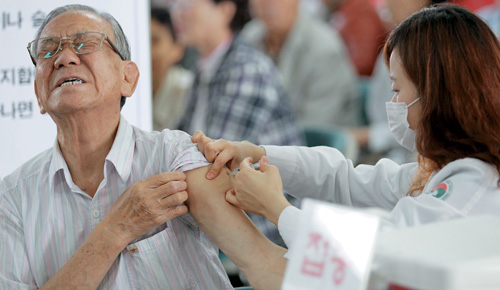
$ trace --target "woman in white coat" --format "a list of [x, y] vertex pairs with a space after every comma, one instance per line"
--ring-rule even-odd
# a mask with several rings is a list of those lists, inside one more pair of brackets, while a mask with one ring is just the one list
[[[456, 6], [444, 5], [421, 10], [402, 23], [391, 34], [385, 48], [385, 58], [390, 70], [394, 97], [386, 105], [391, 130], [402, 145], [411, 150], [417, 149], [419, 156], [418, 162], [399, 165], [387, 159], [380, 160], [375, 166], [361, 165], [356, 167], [336, 149], [324, 147], [309, 148], [297, 147], [257, 146], [247, 142], [214, 141], [198, 131], [193, 137], [199, 148], [214, 165], [207, 178], [212, 179], [225, 164], [232, 170], [239, 167], [240, 171], [232, 177], [234, 188], [226, 194], [226, 201], [245, 210], [265, 216], [279, 227], [281, 235], [290, 246], [301, 211], [289, 205], [282, 195], [282, 183], [286, 192], [301, 198], [308, 197], [356, 207], [379, 207], [391, 212], [383, 221], [384, 227], [408, 227], [436, 221], [465, 217], [477, 214], [489, 214], [500, 215], [500, 190], [499, 186], [500, 152], [500, 46], [495, 36], [484, 22], [467, 10]], [[249, 164], [260, 159], [260, 171], [253, 170]]]

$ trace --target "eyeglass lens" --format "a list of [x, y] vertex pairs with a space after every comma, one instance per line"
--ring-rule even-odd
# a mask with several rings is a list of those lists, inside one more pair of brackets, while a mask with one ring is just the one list
[[[86, 54], [94, 52], [100, 49], [103, 41], [103, 35], [97, 32], [85, 32], [83, 33], [78, 33], [74, 34], [69, 37], [70, 42], [73, 49], [77, 54]], [[58, 53], [61, 41], [69, 38], [49, 37], [41, 38], [35, 41], [31, 45], [31, 50], [36, 59], [49, 58], [54, 56]]]

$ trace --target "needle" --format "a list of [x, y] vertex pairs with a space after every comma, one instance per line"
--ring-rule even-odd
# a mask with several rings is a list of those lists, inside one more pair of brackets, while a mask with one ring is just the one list
[[[256, 170], [259, 170], [260, 168], [260, 164], [258, 163], [253, 163], [255, 164], [250, 164], [250, 168], [251, 167]], [[239, 169], [241, 168], [237, 168], [235, 169], [232, 171], [231, 171], [229, 175], [234, 175], [241, 170]]]

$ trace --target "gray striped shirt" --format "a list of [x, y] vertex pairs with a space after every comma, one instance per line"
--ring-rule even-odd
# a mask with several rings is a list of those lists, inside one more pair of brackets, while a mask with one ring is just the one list
[[[122, 116], [114, 143], [105, 161], [104, 177], [93, 199], [74, 184], [57, 142], [54, 147], [40, 154], [3, 179], [0, 185], [0, 289], [37, 289], [46, 283], [70, 258], [103, 218], [122, 192], [136, 182], [159, 173], [178, 170], [185, 171], [208, 165], [207, 161], [191, 142], [189, 135], [180, 131], [146, 132], [131, 126]], [[97, 289], [233, 289], [218, 257], [218, 248], [198, 227], [191, 216], [188, 214], [170, 221], [123, 250]]]

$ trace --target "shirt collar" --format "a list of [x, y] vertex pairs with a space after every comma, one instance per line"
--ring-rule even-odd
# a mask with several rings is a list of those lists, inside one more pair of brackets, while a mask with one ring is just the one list
[[122, 181], [126, 181], [130, 174], [132, 166], [134, 149], [135, 149], [135, 143], [134, 132], [133, 128], [126, 120], [123, 116], [121, 116], [119, 125], [115, 139], [111, 149], [106, 158], [106, 160], [113, 164], [116, 170], [122, 179]]
[[[133, 128], [126, 120], [123, 116], [120, 116], [120, 121], [115, 139], [111, 149], [106, 158], [106, 161], [109, 161], [113, 165], [123, 181], [127, 180], [131, 172], [133, 157], [133, 152], [135, 148], [135, 140], [133, 137]], [[56, 174], [61, 170], [63, 170], [67, 184], [71, 187], [73, 183], [71, 177], [69, 170], [63, 156], [56, 136], [56, 139], [52, 151], [52, 157], [49, 169], [50, 186], [54, 185]]]
[[69, 170], [62, 154], [62, 152], [58, 143], [57, 137], [56, 136], [55, 141], [52, 150], [52, 156], [49, 168], [49, 184], [52, 188], [51, 187], [51, 191], [53, 191], [56, 174], [61, 170], [66, 174], [64, 174], [67, 184], [71, 184], [70, 180], [69, 179], [70, 177]]

